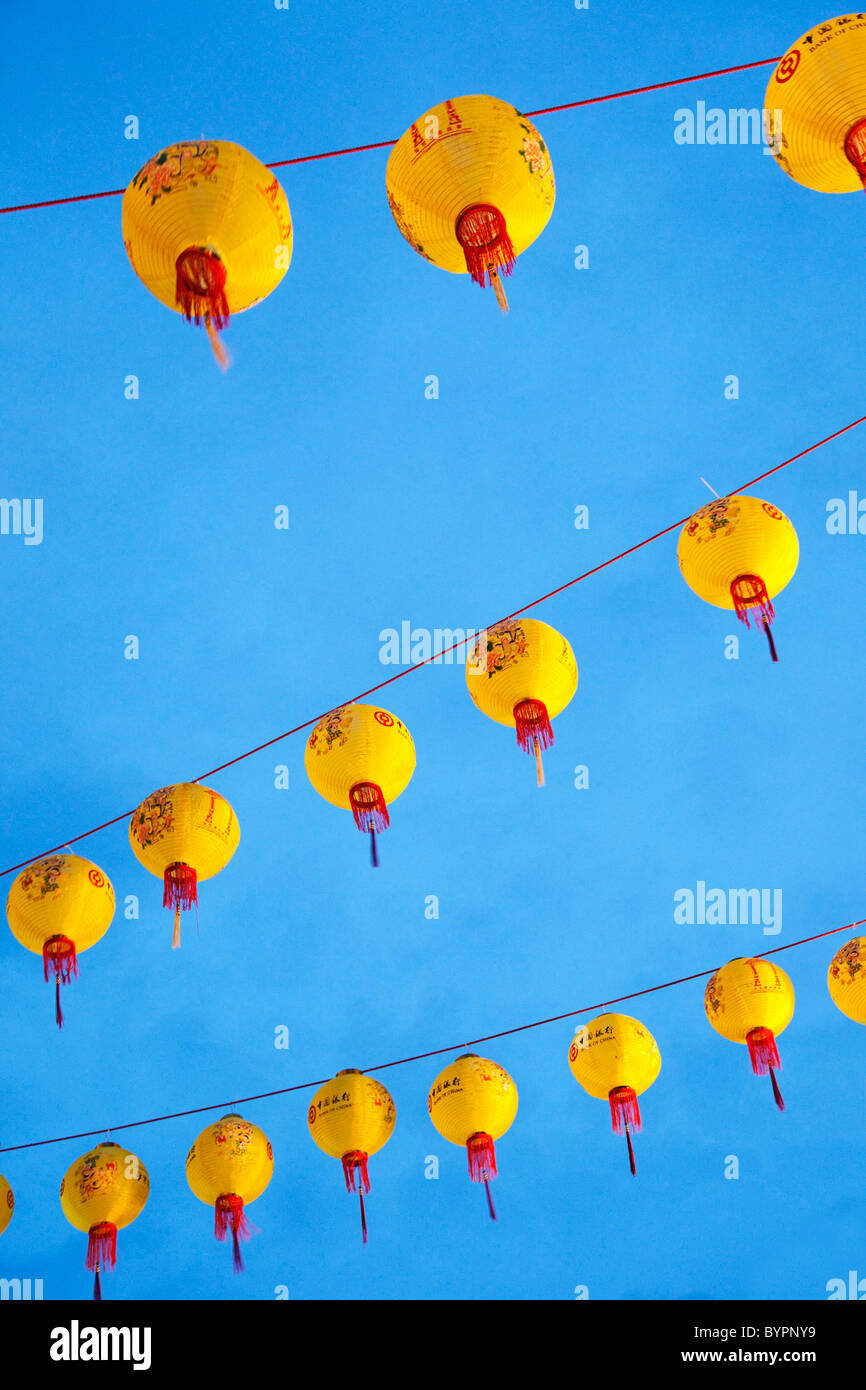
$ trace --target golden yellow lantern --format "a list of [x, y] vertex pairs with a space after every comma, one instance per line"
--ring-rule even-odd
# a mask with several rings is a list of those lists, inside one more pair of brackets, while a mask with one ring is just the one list
[[112, 885], [102, 870], [83, 857], [71, 853], [50, 855], [27, 866], [12, 883], [7, 900], [7, 917], [12, 933], [25, 948], [42, 958], [45, 981], [53, 973], [55, 984], [56, 1023], [62, 1028], [63, 1018], [60, 1001], [60, 987], [79, 975], [78, 955], [93, 945], [106, 933], [114, 917], [115, 899]]
[[788, 583], [797, 569], [799, 550], [797, 534], [789, 519], [776, 507], [760, 499], [745, 495], [733, 495], [714, 499], [694, 514], [681, 531], [678, 544], [679, 565], [686, 583], [701, 598], [717, 607], [734, 611], [748, 628], [752, 611], [765, 630], [773, 661], [778, 660], [770, 626], [775, 616], [772, 601]]
[[855, 937], [842, 946], [833, 957], [828, 973], [828, 988], [833, 1001], [843, 1014], [857, 1023], [866, 1024], [866, 937]]
[[415, 768], [415, 749], [409, 730], [394, 715], [376, 706], [353, 703], [338, 708], [319, 720], [311, 734], [305, 749], [305, 768], [312, 785], [325, 800], [339, 807], [351, 809], [358, 829], [371, 835], [371, 863], [377, 867], [376, 831], [383, 832], [390, 823], [389, 806], [407, 787]]
[[232, 1235], [234, 1272], [239, 1273], [244, 1269], [238, 1240], [249, 1238], [250, 1230], [244, 1210], [266, 1190], [273, 1173], [273, 1150], [265, 1134], [256, 1126], [237, 1114], [231, 1112], [201, 1132], [190, 1149], [186, 1162], [187, 1181], [194, 1195], [215, 1210], [215, 1237], [223, 1242], [229, 1229]]
[[765, 97], [765, 121], [768, 142], [780, 166], [796, 182], [826, 194], [860, 191], [866, 180], [866, 19], [860, 14], [848, 14], [819, 23], [791, 45], [774, 70]]
[[11, 1222], [14, 1210], [14, 1196], [12, 1188], [6, 1179], [0, 1174], [0, 1236], [5, 1231]]
[[769, 1074], [776, 1104], [781, 1111], [785, 1108], [774, 1072], [781, 1067], [776, 1038], [790, 1022], [794, 1011], [794, 990], [790, 979], [780, 967], [763, 957], [734, 959], [713, 974], [705, 989], [705, 1012], [712, 1027], [724, 1038], [748, 1046], [753, 1072], [757, 1075]]
[[577, 1030], [569, 1050], [569, 1065], [575, 1078], [591, 1097], [609, 1100], [614, 1132], [626, 1134], [630, 1169], [634, 1176], [636, 1168], [630, 1130], [639, 1131], [642, 1126], [638, 1097], [653, 1084], [660, 1072], [661, 1058], [655, 1039], [644, 1025], [630, 1016], [613, 1013], [603, 1013]]
[[446, 1140], [467, 1149], [470, 1178], [474, 1181], [483, 1181], [491, 1218], [496, 1219], [488, 1182], [497, 1176], [495, 1143], [510, 1127], [517, 1113], [518, 1097], [516, 1085], [504, 1068], [492, 1061], [474, 1054], [462, 1054], [439, 1074], [430, 1089], [428, 1097], [428, 1110], [433, 1125]]
[[342, 1162], [347, 1191], [355, 1192], [357, 1173], [363, 1242], [367, 1243], [367, 1232], [364, 1197], [371, 1190], [367, 1166], [369, 1156], [383, 1148], [393, 1134], [396, 1114], [393, 1098], [381, 1083], [356, 1069], [344, 1069], [319, 1089], [313, 1097], [307, 1115], [308, 1127], [313, 1140], [322, 1151]]
[[439, 103], [417, 120], [396, 143], [388, 161], [385, 183], [389, 205], [401, 234], [424, 259], [452, 273], [469, 273], [482, 288], [486, 279], [493, 288], [504, 312], [508, 307], [500, 276], [511, 274], [517, 257], [541, 234], [551, 215], [555, 198], [555, 182], [548, 149], [533, 123], [508, 103], [486, 95], [470, 95]]
[[546, 623], [533, 619], [521, 618], [495, 625], [479, 635], [470, 651], [466, 664], [466, 681], [471, 698], [482, 712], [498, 723], [516, 728], [518, 745], [527, 753], [535, 755], [538, 785], [545, 785], [541, 750], [553, 745], [554, 740], [551, 722], [569, 703], [577, 689], [578, 671], [573, 651], [565, 637]]
[[292, 251], [292, 221], [286, 196], [276, 177], [255, 157], [236, 143], [203, 140], [178, 142], [157, 153], [137, 173], [124, 193], [122, 208], [123, 239], [132, 267], [155, 298], [197, 324], [204, 323], [220, 365], [227, 366], [227, 358], [218, 337], [232, 314], [240, 313], [264, 299], [278, 284], [288, 268]]
[[115, 1264], [117, 1231], [131, 1224], [143, 1210], [149, 1195], [149, 1178], [145, 1167], [137, 1156], [111, 1141], [105, 1141], [85, 1153], [70, 1166], [59, 1186], [62, 1211], [71, 1225], [89, 1236], [86, 1268], [95, 1272], [94, 1299], [101, 1299], [100, 1270], [112, 1270]]
[[180, 911], [189, 909], [198, 902], [197, 884], [215, 875], [228, 863], [238, 846], [240, 837], [238, 822], [232, 807], [220, 794], [197, 783], [179, 783], [162, 788], [150, 795], [133, 813], [129, 828], [129, 839], [136, 858], [151, 873], [164, 881], [163, 907], [175, 907], [173, 949], [180, 946]]

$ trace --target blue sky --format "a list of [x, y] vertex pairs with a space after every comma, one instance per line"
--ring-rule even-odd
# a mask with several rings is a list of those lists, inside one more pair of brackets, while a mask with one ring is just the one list
[[[384, 201], [385, 150], [281, 170], [296, 229], [293, 265], [275, 294], [230, 325], [231, 371], [217, 371], [205, 339], [150, 297], [129, 267], [120, 235], [120, 198], [5, 216], [0, 227], [3, 496], [44, 499], [43, 543], [0, 535], [6, 677], [2, 731], [2, 865], [17, 863], [340, 702], [395, 671], [378, 660], [383, 628], [482, 627], [706, 502], [702, 475], [722, 494], [862, 414], [864, 197], [825, 197], [795, 185], [758, 146], [679, 146], [674, 113], [687, 106], [762, 107], [769, 69], [540, 118], [558, 179], [554, 216], [509, 283], [510, 316], [466, 279], [434, 270], [403, 242]], [[776, 606], [777, 667], [760, 636], [742, 629], [739, 660], [723, 657], [733, 618], [702, 604], [680, 579], [671, 535], [534, 611], [569, 637], [580, 668], [579, 692], [557, 723], [543, 792], [511, 736], [473, 708], [459, 664], [429, 668], [396, 684], [382, 701], [412, 730], [419, 763], [372, 870], [351, 818], [319, 800], [305, 776], [298, 736], [214, 778], [239, 815], [242, 843], [228, 870], [200, 890], [200, 925], [173, 954], [159, 886], [134, 860], [122, 825], [80, 845], [141, 908], [85, 956], [58, 1034], [38, 960], [1, 935], [4, 1146], [309, 1082], [582, 1007], [862, 917], [863, 537], [827, 534], [827, 501], [866, 488], [863, 435], [856, 430], [758, 487], [798, 527], [801, 567]], [[862, 1032], [834, 1008], [824, 982], [839, 936], [783, 954], [798, 1006], [782, 1039], [784, 1116], [738, 1049], [708, 1027], [700, 981], [623, 1006], [648, 1024], [662, 1051], [662, 1075], [644, 1099], [634, 1181], [604, 1105], [585, 1096], [568, 1071], [568, 1021], [481, 1047], [513, 1074], [521, 1097], [516, 1123], [500, 1144], [495, 1227], [458, 1151], [435, 1134], [425, 1106], [438, 1058], [381, 1073], [398, 1106], [395, 1136], [372, 1161], [366, 1249], [339, 1170], [308, 1138], [308, 1091], [243, 1107], [275, 1145], [275, 1178], [249, 1213], [258, 1230], [241, 1279], [184, 1179], [184, 1156], [210, 1114], [116, 1134], [150, 1170], [151, 1202], [121, 1241], [105, 1297], [245, 1299], [436, 1298], [624, 1299], [825, 1298], [828, 1280], [866, 1269], [861, 1225], [849, 1214], [863, 1165]], [[200, 134], [240, 142], [265, 161], [395, 137], [439, 99], [487, 91], [525, 110], [779, 54], [822, 15], [806, 3], [670, 3], [661, 15], [611, 0], [413, 5], [292, 0], [286, 13], [261, 0], [210, 5], [90, 5], [85, 21], [59, 3], [4, 6], [3, 205], [123, 186], [157, 149]], [[0, 1155], [18, 1205], [0, 1245], [0, 1276], [43, 1278], [46, 1297], [86, 1297], [85, 1243], [60, 1213], [59, 1178], [90, 1140]], [[676, 924], [673, 894], [698, 884], [782, 889], [783, 929]], [[126, 635], [140, 638], [140, 660], [123, 659]], [[124, 399], [126, 375], [140, 377], [140, 400]], [[126, 115], [139, 116], [140, 140], [124, 139]], [[574, 269], [575, 246], [589, 247], [589, 269]], [[279, 504], [291, 510], [287, 532], [272, 525]]]

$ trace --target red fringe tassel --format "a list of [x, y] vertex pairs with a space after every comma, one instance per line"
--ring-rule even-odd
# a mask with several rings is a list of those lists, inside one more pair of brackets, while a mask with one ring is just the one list
[[850, 130], [846, 138], [844, 148], [845, 155], [854, 166], [866, 189], [866, 120], [860, 120]]
[[463, 250], [468, 271], [475, 282], [484, 288], [486, 276], [490, 285], [496, 288], [500, 271], [511, 276], [516, 260], [516, 255], [508, 233], [504, 216], [494, 205], [478, 204], [464, 210], [457, 220], [455, 231]]
[[227, 1230], [231, 1229], [233, 1250], [233, 1268], [235, 1273], [242, 1273], [244, 1268], [239, 1241], [249, 1239], [251, 1229], [245, 1215], [243, 1199], [235, 1194], [223, 1194], [218, 1197], [215, 1207], [215, 1237], [222, 1242], [226, 1239]]
[[482, 1181], [488, 1178], [496, 1178], [497, 1172], [494, 1143], [490, 1135], [483, 1132], [479, 1132], [470, 1136], [467, 1143], [469, 1174], [473, 1181]]
[[101, 1301], [100, 1269], [109, 1270], [114, 1268], [116, 1261], [116, 1250], [117, 1228], [113, 1223], [103, 1222], [90, 1227], [86, 1263], [87, 1270], [95, 1271], [93, 1300]]
[[639, 1132], [641, 1128], [641, 1119], [637, 1095], [633, 1088], [626, 1086], [621, 1086], [610, 1090], [609, 1097], [613, 1128], [617, 1134], [628, 1133], [628, 1125]]
[[173, 863], [166, 868], [164, 874], [164, 886], [163, 907], [179, 907], [185, 911], [197, 904], [197, 876], [195, 868], [183, 863]]
[[60, 984], [69, 984], [73, 977], [78, 978], [79, 972], [75, 945], [72, 940], [61, 935], [49, 938], [43, 945], [43, 965], [44, 977], [47, 982], [52, 971], [55, 979], [55, 1015], [57, 1026], [62, 1029], [63, 1019], [60, 998]]
[[176, 302], [186, 321], [194, 321], [196, 325], [210, 322], [217, 331], [223, 331], [229, 320], [229, 307], [225, 291], [226, 279], [226, 267], [216, 252], [204, 247], [189, 247], [176, 260]]
[[370, 1192], [370, 1184], [367, 1167], [368, 1155], [362, 1151], [350, 1151], [342, 1156], [342, 1162], [347, 1191], [354, 1192], [356, 1188], [356, 1173], [358, 1177], [357, 1189], [360, 1197], [360, 1208], [363, 1243], [367, 1244], [367, 1230], [364, 1200], [364, 1194]]
[[746, 574], [737, 577], [731, 584], [731, 593], [737, 617], [749, 627], [749, 610], [758, 609], [757, 618], [763, 624], [770, 624], [776, 616], [764, 582], [758, 575]]
[[772, 1030], [763, 1027], [754, 1029], [747, 1035], [747, 1042], [754, 1074], [761, 1076], [769, 1073], [774, 1097], [777, 1106], [781, 1111], [786, 1108], [773, 1069], [781, 1069], [781, 1063], [775, 1038]]
[[545, 749], [553, 745], [554, 739], [552, 727], [545, 704], [536, 699], [526, 699], [515, 704], [513, 710], [519, 747], [524, 751], [531, 754], [539, 747]]
[[349, 796], [351, 809], [358, 829], [365, 833], [369, 832], [371, 836], [371, 861], [374, 867], [378, 865], [375, 836], [376, 831], [382, 832], [389, 827], [390, 821], [388, 809], [381, 789], [378, 785], [368, 782], [362, 782], [354, 785], [350, 790]]

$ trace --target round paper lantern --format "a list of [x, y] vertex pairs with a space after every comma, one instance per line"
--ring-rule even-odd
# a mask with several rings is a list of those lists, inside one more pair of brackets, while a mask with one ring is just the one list
[[355, 1069], [346, 1069], [337, 1073], [336, 1077], [319, 1088], [311, 1102], [307, 1117], [310, 1134], [319, 1148], [328, 1155], [341, 1161], [347, 1189], [352, 1192], [356, 1191], [355, 1176], [357, 1172], [363, 1242], [368, 1240], [363, 1194], [370, 1192], [367, 1164], [370, 1156], [386, 1145], [394, 1130], [396, 1113], [394, 1101], [385, 1087], [379, 1082]]
[[799, 553], [797, 534], [788, 518], [772, 504], [747, 495], [732, 495], [715, 499], [695, 513], [681, 531], [678, 546], [678, 561], [685, 581], [698, 596], [714, 606], [735, 611], [739, 619], [749, 626], [751, 611], [765, 629], [773, 661], [778, 660], [770, 626], [775, 616], [771, 600], [785, 587], [796, 571]]
[[149, 1195], [149, 1179], [146, 1169], [137, 1156], [111, 1141], [105, 1141], [85, 1153], [69, 1167], [60, 1185], [61, 1208], [71, 1225], [89, 1236], [86, 1268], [95, 1272], [94, 1299], [101, 1300], [100, 1269], [111, 1270], [115, 1266], [117, 1231], [131, 1224], [143, 1210]]
[[790, 1022], [794, 1011], [794, 990], [790, 979], [781, 968], [765, 958], [736, 958], [714, 973], [706, 986], [705, 1011], [710, 1024], [723, 1038], [748, 1045], [753, 1071], [757, 1076], [769, 1073], [776, 1103], [780, 1110], [785, 1109], [774, 1072], [781, 1067], [776, 1038]]
[[551, 721], [568, 705], [578, 686], [578, 672], [574, 653], [565, 637], [547, 624], [538, 620], [522, 618], [496, 625], [479, 634], [466, 662], [466, 680], [470, 695], [478, 708], [495, 722], [516, 728], [518, 745], [536, 759], [538, 786], [545, 785], [541, 751], [554, 743]]
[[96, 943], [107, 931], [112, 921], [115, 908], [114, 890], [106, 875], [91, 861], [72, 853], [50, 855], [26, 867], [13, 882], [7, 900], [7, 917], [12, 934], [28, 950], [42, 957], [45, 981], [53, 973], [55, 984], [56, 1023], [62, 1027], [63, 1017], [60, 1002], [60, 987], [79, 975], [78, 955]]
[[0, 1235], [4, 1232], [11, 1222], [14, 1210], [14, 1196], [11, 1186], [4, 1177], [0, 1174]]
[[788, 49], [774, 70], [767, 89], [765, 103], [767, 139], [779, 164], [796, 182], [824, 193], [844, 193], [860, 190], [866, 177], [866, 17], [851, 13], [816, 25]]
[[197, 884], [223, 870], [238, 847], [240, 835], [237, 819], [231, 805], [218, 793], [197, 783], [181, 783], [162, 788], [149, 796], [134, 812], [130, 821], [129, 838], [134, 854], [144, 867], [164, 883], [163, 907], [175, 907], [173, 949], [180, 946], [180, 913], [198, 902]]
[[390, 823], [388, 806], [406, 789], [415, 769], [415, 749], [409, 730], [392, 714], [376, 706], [354, 703], [340, 707], [321, 719], [314, 728], [305, 749], [305, 768], [312, 785], [323, 798], [334, 805], [352, 810], [357, 828], [371, 836], [371, 861], [377, 866], [376, 831], [384, 831]]
[[236, 143], [203, 140], [174, 143], [150, 159], [135, 176], [122, 197], [123, 240], [133, 269], [155, 297], [197, 324], [204, 323], [221, 366], [228, 363], [218, 336], [232, 314], [240, 313], [265, 298], [279, 283], [289, 266], [292, 250], [292, 223], [287, 199], [276, 177], [255, 157]]
[[641, 1130], [641, 1119], [638, 1098], [657, 1079], [661, 1066], [661, 1058], [655, 1039], [644, 1025], [630, 1016], [613, 1013], [603, 1013], [579, 1029], [569, 1049], [569, 1064], [575, 1078], [591, 1097], [609, 1100], [614, 1132], [626, 1134], [630, 1169], [634, 1176], [636, 1168], [630, 1130]]
[[835, 954], [829, 968], [828, 977], [828, 988], [833, 1001], [843, 1014], [859, 1024], [866, 1024], [866, 937], [855, 937], [842, 946]]
[[189, 1151], [186, 1162], [187, 1181], [193, 1193], [215, 1211], [215, 1237], [223, 1241], [229, 1228], [232, 1234], [234, 1271], [239, 1274], [244, 1268], [238, 1240], [249, 1238], [250, 1229], [245, 1216], [245, 1208], [265, 1191], [273, 1174], [273, 1150], [266, 1136], [260, 1129], [237, 1114], [229, 1113], [201, 1132]]
[[517, 1113], [518, 1095], [514, 1081], [500, 1065], [474, 1054], [463, 1054], [441, 1072], [432, 1085], [428, 1097], [428, 1111], [434, 1127], [446, 1140], [467, 1149], [470, 1178], [484, 1182], [491, 1218], [496, 1219], [488, 1182], [497, 1176], [495, 1143], [510, 1127]]
[[508, 307], [500, 276], [511, 274], [517, 257], [539, 236], [551, 216], [555, 197], [555, 183], [548, 149], [532, 122], [507, 103], [486, 95], [469, 95], [438, 104], [416, 121], [394, 146], [387, 165], [386, 186], [389, 205], [400, 232], [423, 258], [452, 273], [469, 273], [480, 286], [489, 281], [503, 310]]

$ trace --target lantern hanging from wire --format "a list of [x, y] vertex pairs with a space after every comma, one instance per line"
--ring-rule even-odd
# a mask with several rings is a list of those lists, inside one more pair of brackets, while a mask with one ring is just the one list
[[522, 618], [496, 625], [479, 634], [466, 661], [466, 681], [471, 698], [482, 712], [498, 723], [516, 728], [518, 746], [535, 757], [538, 786], [545, 785], [541, 751], [553, 745], [554, 739], [551, 721], [567, 706], [577, 689], [578, 671], [573, 651], [565, 637], [547, 624], [538, 620]]
[[480, 286], [490, 283], [504, 312], [508, 307], [501, 276], [511, 275], [517, 258], [542, 232], [552, 213], [555, 196], [554, 176], [548, 149], [533, 123], [508, 103], [486, 95], [469, 95], [439, 103], [417, 120], [397, 142], [389, 157], [386, 174], [386, 189], [390, 209], [403, 236], [424, 259], [450, 272], [468, 273]]
[[70, 1166], [61, 1182], [60, 1199], [63, 1212], [72, 1227], [89, 1234], [86, 1269], [94, 1272], [94, 1299], [101, 1300], [100, 1272], [115, 1268], [117, 1232], [132, 1223], [140, 1214], [148, 1199], [150, 1186], [147, 1172], [139, 1157], [111, 1141], [105, 1141], [85, 1153]]
[[828, 970], [828, 989], [833, 1001], [843, 1014], [855, 1022], [866, 1025], [866, 937], [856, 937], [846, 942], [835, 954]]
[[314, 1141], [323, 1152], [341, 1161], [347, 1190], [359, 1192], [363, 1243], [367, 1244], [367, 1230], [364, 1195], [369, 1193], [368, 1158], [386, 1145], [393, 1134], [396, 1114], [394, 1101], [387, 1090], [380, 1082], [355, 1069], [344, 1069], [317, 1090], [310, 1104], [307, 1117], [309, 1131]]
[[164, 880], [163, 906], [175, 908], [173, 948], [180, 947], [180, 912], [198, 903], [198, 883], [213, 876], [225, 867], [238, 847], [240, 835], [237, 819], [231, 806], [220, 794], [197, 783], [180, 783], [161, 788], [145, 799], [132, 815], [129, 828], [129, 839], [136, 858], [153, 875]]
[[53, 975], [55, 983], [55, 1013], [57, 1025], [62, 1028], [63, 1020], [59, 988], [79, 975], [78, 956], [101, 939], [111, 924], [115, 909], [115, 898], [112, 885], [102, 870], [83, 857], [71, 853], [50, 855], [27, 866], [13, 882], [7, 900], [7, 917], [12, 934], [26, 949], [42, 957], [45, 981]]
[[815, 26], [788, 48], [776, 66], [768, 84], [764, 108], [766, 140], [778, 163], [795, 182], [825, 194], [861, 191], [866, 184], [866, 26], [862, 15], [843, 15]]
[[428, 1094], [428, 1110], [433, 1125], [446, 1140], [467, 1149], [469, 1170], [471, 1180], [484, 1183], [491, 1219], [496, 1217], [488, 1182], [497, 1176], [495, 1144], [510, 1127], [517, 1113], [518, 1097], [516, 1085], [506, 1070], [493, 1061], [471, 1053], [461, 1055], [437, 1076]]
[[613, 1013], [602, 1013], [577, 1031], [569, 1050], [569, 1064], [574, 1077], [590, 1096], [609, 1101], [614, 1132], [626, 1135], [630, 1170], [635, 1176], [636, 1168], [631, 1133], [642, 1128], [638, 1097], [654, 1083], [660, 1072], [661, 1058], [655, 1039], [644, 1025], [630, 1016]]
[[778, 659], [770, 626], [775, 616], [772, 600], [785, 588], [797, 569], [799, 550], [797, 534], [789, 519], [776, 507], [760, 499], [745, 495], [732, 495], [718, 498], [699, 509], [682, 528], [678, 544], [678, 559], [683, 578], [698, 596], [716, 607], [733, 611], [748, 628], [751, 614], [764, 629], [773, 661]]
[[322, 718], [312, 731], [305, 750], [305, 768], [310, 781], [318, 793], [331, 804], [351, 810], [358, 829], [370, 835], [371, 861], [374, 867], [378, 865], [376, 833], [384, 831], [390, 824], [389, 807], [406, 788], [415, 770], [415, 749], [409, 730], [394, 715], [376, 706], [353, 703], [338, 708]]
[[234, 1273], [241, 1273], [244, 1267], [239, 1243], [252, 1233], [245, 1214], [249, 1205], [265, 1191], [273, 1174], [273, 1152], [270, 1142], [261, 1130], [238, 1114], [230, 1113], [202, 1131], [192, 1145], [186, 1160], [186, 1177], [192, 1193], [215, 1211], [215, 1237], [224, 1242], [229, 1230], [232, 1236]]
[[293, 237], [291, 216], [286, 196], [276, 177], [260, 161], [236, 143], [203, 140], [179, 142], [160, 151], [139, 170], [124, 193], [122, 211], [123, 242], [134, 270], [154, 296], [188, 320], [205, 326], [218, 362], [225, 368], [227, 360], [219, 335], [233, 316], [262, 301], [278, 284], [290, 265]]
[[5, 1231], [11, 1222], [14, 1211], [14, 1194], [10, 1183], [0, 1174], [0, 1236]]
[[775, 1074], [781, 1065], [776, 1038], [792, 1020], [795, 1002], [793, 985], [781, 967], [763, 957], [733, 959], [713, 974], [705, 989], [705, 1012], [712, 1027], [724, 1038], [748, 1046], [753, 1072], [757, 1075], [769, 1074], [775, 1101], [780, 1111], [785, 1108]]

